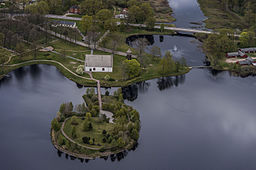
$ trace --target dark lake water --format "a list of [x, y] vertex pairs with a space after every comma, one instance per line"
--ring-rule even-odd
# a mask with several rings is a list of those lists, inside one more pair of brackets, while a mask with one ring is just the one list
[[203, 22], [206, 18], [201, 10], [197, 0], [169, 0], [169, 3], [174, 12], [173, 17], [177, 19], [176, 20], [174, 23], [177, 27], [187, 28], [191, 28], [204, 29], [205, 24]]
[[131, 46], [136, 48], [137, 44], [138, 38], [143, 38], [147, 39], [148, 44], [145, 50], [147, 53], [151, 53], [151, 50], [153, 46], [159, 47], [161, 50], [161, 54], [163, 57], [166, 53], [166, 52], [170, 51], [172, 55], [174, 60], [179, 61], [183, 57], [186, 59], [187, 65], [192, 66], [197, 66], [204, 65], [205, 59], [205, 55], [202, 51], [202, 43], [193, 37], [189, 36], [167, 35], [161, 36], [163, 35], [142, 35], [138, 36], [132, 36], [127, 39], [127, 43]]
[[1, 81], [0, 86], [0, 98], [1, 108], [0, 131], [1, 169], [110, 169], [245, 169], [254, 169], [256, 165], [256, 135], [255, 131], [256, 127], [255, 98], [256, 79], [254, 77], [242, 78], [232, 77], [226, 72], [214, 75], [208, 70], [193, 70], [184, 76], [157, 79], [134, 85], [123, 89], [124, 95], [127, 99], [126, 103], [132, 106], [140, 112], [141, 118], [141, 135], [137, 149], [107, 160], [99, 159], [85, 163], [77, 160], [66, 159], [65, 155], [59, 156], [51, 143], [49, 134], [50, 122], [55, 115], [61, 102], [73, 101], [77, 104], [81, 102], [86, 88], [78, 88], [76, 84], [65, 78], [52, 66], [38, 65], [22, 68], [11, 73], [12, 78]]
[[[50, 139], [50, 122], [55, 116], [60, 104], [64, 102], [72, 101], [76, 104], [82, 103], [82, 95], [86, 92], [86, 87], [81, 87], [66, 78], [53, 66], [41, 65], [23, 67], [10, 73], [11, 78], [0, 81], [0, 133], [1, 137], [0, 144], [0, 169], [40, 169], [64, 169], [140, 169], [152, 170], [159, 169], [178, 169], [187, 170], [194, 169], [198, 170], [213, 169], [231, 169], [252, 170], [256, 169], [256, 126], [255, 95], [256, 81], [255, 77], [240, 78], [230, 76], [228, 72], [217, 73], [206, 69], [195, 69], [184, 76], [156, 79], [123, 88], [124, 96], [127, 104], [132, 106], [140, 112], [141, 118], [141, 127], [139, 144], [135, 151], [131, 151], [110, 157], [106, 160], [100, 159], [89, 161], [72, 160], [64, 155], [59, 154], [52, 145]], [[166, 44], [171, 44], [170, 49], [175, 43], [178, 48], [182, 48], [185, 57], [191, 56], [190, 64], [201, 64], [204, 55], [195, 43], [188, 43], [194, 39], [179, 37], [165, 38]], [[195, 6], [199, 9], [195, 0], [174, 0], [179, 4], [184, 4], [179, 7], [189, 10], [189, 3], [192, 10]], [[155, 40], [163, 50], [170, 48]], [[178, 16], [178, 6], [175, 10], [176, 16]], [[109, 90], [116, 91], [116, 87]], [[160, 38], [155, 35], [155, 39]]]

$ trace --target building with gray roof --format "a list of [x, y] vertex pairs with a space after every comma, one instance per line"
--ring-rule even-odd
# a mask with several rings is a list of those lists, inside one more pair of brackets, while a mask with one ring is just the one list
[[113, 72], [113, 55], [95, 55], [89, 54], [85, 56], [85, 71], [88, 72]]

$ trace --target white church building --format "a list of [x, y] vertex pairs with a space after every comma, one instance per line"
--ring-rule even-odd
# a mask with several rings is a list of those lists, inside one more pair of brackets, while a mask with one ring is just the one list
[[85, 72], [113, 72], [113, 55], [95, 55], [89, 54], [85, 56]]

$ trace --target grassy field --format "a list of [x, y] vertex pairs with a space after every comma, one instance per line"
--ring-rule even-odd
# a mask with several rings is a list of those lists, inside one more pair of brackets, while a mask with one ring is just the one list
[[100, 46], [111, 49], [112, 48], [111, 39], [112, 34], [116, 34], [119, 38], [117, 47], [117, 51], [128, 52], [126, 51], [130, 48], [133, 52], [134, 53], [136, 53], [135, 49], [132, 48], [128, 46], [127, 42], [126, 44], [126, 39], [131, 36], [136, 35], [155, 35], [153, 34], [160, 35], [170, 35], [175, 33], [172, 31], [166, 31], [162, 32], [158, 29], [149, 31], [149, 30], [142, 29], [134, 27], [126, 27], [126, 29], [122, 32], [117, 32], [108, 34], [108, 35], [100, 44]]
[[147, 0], [145, 1], [149, 1], [155, 12], [156, 17], [157, 21], [157, 22], [168, 23], [175, 21], [175, 20], [176, 19], [171, 16], [173, 12], [170, 6], [169, 5], [169, 1], [167, 0]]
[[[72, 125], [71, 123], [71, 119], [67, 120], [64, 128], [64, 132], [71, 138], [72, 138], [72, 128], [76, 126], [77, 138], [73, 139], [75, 141], [83, 145], [92, 147], [97, 148], [105, 147], [106, 148], [112, 147], [112, 145], [107, 143], [103, 143], [102, 141], [104, 137], [102, 133], [103, 130], [106, 130], [107, 132], [111, 131], [114, 127], [114, 125], [109, 123], [103, 122], [104, 123], [99, 123], [99, 118], [95, 117], [96, 118], [91, 118], [91, 122], [94, 130], [86, 132], [83, 129], [83, 120], [80, 118], [78, 118], [78, 125]], [[94, 137], [95, 141], [95, 145], [90, 145], [84, 144], [82, 138], [85, 137], [90, 137], [92, 140]], [[97, 146], [97, 144], [99, 144], [102, 146]]]
[[240, 16], [231, 11], [224, 10], [220, 3], [218, 1], [208, 0], [198, 0], [198, 1], [203, 12], [208, 18], [206, 21], [207, 28], [214, 29], [220, 29], [224, 28], [235, 29], [240, 28], [238, 29], [243, 29], [245, 25], [243, 18], [243, 17]]

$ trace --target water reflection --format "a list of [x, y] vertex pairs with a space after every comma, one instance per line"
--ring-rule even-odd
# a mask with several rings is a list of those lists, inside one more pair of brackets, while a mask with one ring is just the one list
[[[179, 33], [178, 35], [141, 35], [131, 36], [127, 38], [127, 44], [134, 48], [140, 48], [137, 46], [138, 44], [136, 41], [141, 38], [145, 38], [148, 42], [148, 44], [145, 48], [145, 52], [149, 53], [150, 55], [152, 47], [156, 46], [160, 48], [161, 52], [161, 54], [164, 54], [169, 51], [173, 54], [173, 58], [177, 61], [184, 57], [186, 61], [189, 66], [193, 66], [204, 65], [205, 60], [205, 56], [202, 52], [201, 45], [202, 45], [200, 41], [196, 39], [193, 35]], [[174, 50], [175, 45], [177, 48], [177, 50]]]
[[30, 75], [32, 76], [33, 80], [35, 80], [39, 79], [42, 71], [39, 65], [31, 65], [31, 66], [29, 70]]
[[174, 87], [178, 87], [179, 85], [184, 83], [185, 81], [185, 75], [181, 75], [181, 76], [170, 77], [166, 77], [160, 78], [157, 80], [158, 87], [160, 91], [170, 88], [176, 86]]
[[23, 81], [24, 78], [27, 72], [27, 71], [26, 67], [22, 67], [20, 68], [19, 68], [15, 70], [14, 71], [15, 78], [20, 81]]
[[134, 85], [130, 85], [126, 87], [123, 87], [122, 89], [123, 97], [125, 100], [132, 101], [136, 100], [138, 96], [138, 85], [136, 84], [132, 84]]
[[[116, 154], [112, 154], [109, 156], [103, 156], [99, 158], [102, 159], [106, 161], [109, 160], [112, 162], [116, 162], [115, 161], [119, 162], [125, 158], [127, 155], [128, 157], [128, 151], [126, 150], [123, 151]], [[57, 152], [56, 152], [59, 158], [61, 158], [64, 154], [65, 156], [65, 158], [71, 160], [79, 160], [82, 164], [83, 162], [88, 163], [90, 161], [95, 160], [93, 159], [89, 159], [77, 158], [68, 154], [62, 152], [56, 149]], [[137, 144], [130, 150], [135, 151], [138, 146], [138, 144]]]

